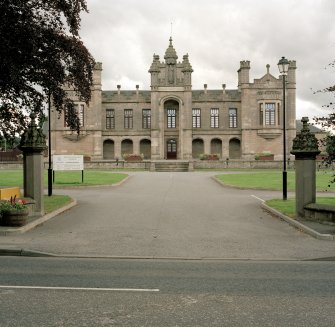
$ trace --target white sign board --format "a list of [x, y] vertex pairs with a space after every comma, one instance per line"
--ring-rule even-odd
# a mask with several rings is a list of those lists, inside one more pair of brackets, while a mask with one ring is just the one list
[[53, 155], [53, 169], [54, 171], [69, 170], [84, 170], [84, 166], [83, 155]]

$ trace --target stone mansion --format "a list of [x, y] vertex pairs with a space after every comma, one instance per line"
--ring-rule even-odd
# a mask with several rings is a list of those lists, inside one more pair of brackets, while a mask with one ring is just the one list
[[[136, 154], [150, 160], [176, 159], [191, 160], [196, 159], [205, 154], [216, 154], [221, 158], [254, 160], [256, 154], [267, 152], [274, 154], [274, 158], [280, 160], [283, 155], [283, 145], [282, 105], [283, 89], [282, 76], [277, 78], [270, 74], [268, 64], [263, 77], [249, 81], [250, 61], [241, 61], [238, 70], [238, 85], [236, 89], [229, 89], [223, 84], [222, 89], [208, 90], [206, 83], [201, 90], [192, 90], [192, 67], [187, 54], [179, 61], [171, 39], [163, 60], [155, 54], [149, 70], [151, 77], [151, 90], [140, 90], [138, 84], [134, 90], [122, 90], [119, 84], [116, 90], [104, 91], [101, 84], [102, 63], [97, 63], [95, 67], [91, 101], [88, 106], [77, 99], [74, 91], [67, 90], [75, 101], [81, 125], [80, 135], [70, 131], [64, 123], [64, 116], [57, 120], [58, 114], [53, 110], [51, 120], [52, 154], [82, 154], [94, 160], [106, 160], [121, 159], [128, 154]], [[291, 149], [292, 141], [296, 134], [296, 79], [295, 74], [296, 62], [291, 60], [287, 77], [286, 92], [286, 107], [287, 149]]]

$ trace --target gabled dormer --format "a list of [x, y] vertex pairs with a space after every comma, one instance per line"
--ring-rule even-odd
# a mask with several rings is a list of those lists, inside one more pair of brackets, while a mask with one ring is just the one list
[[281, 85], [282, 84], [278, 85], [279, 79], [273, 76], [270, 72], [270, 65], [268, 64], [267, 63], [266, 68], [267, 71], [265, 75], [258, 79], [254, 79], [254, 85], [257, 86], [264, 88], [270, 87], [275, 88]]

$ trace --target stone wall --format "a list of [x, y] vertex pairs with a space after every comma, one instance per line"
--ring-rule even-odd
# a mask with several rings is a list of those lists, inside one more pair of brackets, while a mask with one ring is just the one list
[[[236, 160], [229, 160], [228, 166], [226, 160], [198, 160], [194, 162], [194, 169], [238, 169], [238, 168], [245, 169], [282, 169], [282, 161], [258, 161]], [[85, 169], [113, 169], [117, 168], [134, 169], [144, 169], [148, 170], [150, 167], [150, 163], [151, 161], [129, 162], [121, 160], [118, 163], [114, 160], [108, 160], [103, 161], [97, 161], [85, 162]], [[293, 162], [289, 164], [289, 168], [293, 168], [294, 164]]]
[[[228, 167], [226, 160], [195, 160], [194, 163], [194, 169], [227, 169], [225, 168], [233, 169], [282, 169], [282, 161], [277, 161], [243, 160], [228, 160]], [[118, 168], [133, 169], [144, 169], [149, 170], [150, 166], [150, 160], [145, 160], [137, 162], [129, 162], [122, 160], [117, 161], [115, 160], [104, 160], [98, 161], [94, 161], [86, 162], [84, 164], [85, 169], [114, 169]], [[0, 170], [14, 170], [23, 168], [22, 163], [12, 162], [4, 162], [0, 164]], [[294, 161], [291, 161], [288, 165], [288, 169], [294, 169]], [[44, 163], [44, 168], [47, 169], [48, 167], [48, 163], [46, 160]]]
[[0, 162], [0, 170], [14, 170], [23, 169], [23, 161], [18, 162], [14, 161], [16, 162], [12, 161], [14, 162]]
[[[212, 160], [206, 161], [206, 160], [194, 161], [194, 169], [227, 169], [225, 168], [232, 169], [282, 169], [282, 161], [260, 161], [252, 160], [254, 161], [242, 160], [229, 160], [228, 162], [224, 160]], [[292, 162], [290, 168], [293, 168], [293, 164]]]

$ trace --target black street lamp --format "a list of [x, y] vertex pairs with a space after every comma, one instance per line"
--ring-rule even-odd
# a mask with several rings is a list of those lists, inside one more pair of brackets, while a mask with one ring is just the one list
[[283, 171], [282, 175], [283, 179], [283, 200], [287, 200], [287, 179], [286, 160], [286, 108], [285, 103], [286, 101], [285, 96], [286, 80], [286, 76], [288, 72], [289, 65], [289, 61], [284, 57], [283, 57], [279, 60], [278, 65], [279, 71], [282, 76], [283, 84]]
[[52, 194], [52, 172], [51, 153], [51, 96], [49, 91], [48, 100], [48, 196], [51, 196]]

